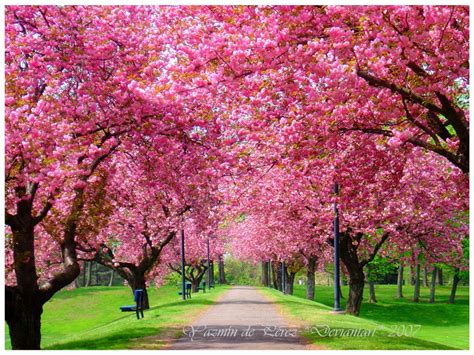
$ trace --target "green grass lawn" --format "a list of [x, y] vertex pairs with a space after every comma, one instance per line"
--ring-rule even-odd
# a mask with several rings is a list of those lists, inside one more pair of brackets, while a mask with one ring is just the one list
[[[162, 347], [165, 343], [166, 338], [173, 338], [180, 334], [182, 326], [188, 323], [226, 290], [227, 286], [218, 286], [210, 292], [193, 294], [191, 300], [183, 301], [177, 293], [177, 286], [163, 286], [158, 289], [152, 287], [148, 291], [151, 309], [145, 311], [143, 319], [137, 320], [134, 312], [121, 313], [119, 309], [120, 306], [133, 303], [133, 296], [129, 287], [120, 286], [118, 287], [94, 287], [80, 288], [69, 291], [64, 290], [55, 295], [52, 300], [45, 304], [42, 320], [42, 349], [120, 349], [137, 348], [154, 349]], [[7, 324], [5, 330], [6, 350], [11, 348]]]
[[[436, 303], [432, 304], [428, 303], [429, 290], [423, 287], [421, 291], [421, 303], [412, 303], [413, 286], [404, 286], [404, 294], [405, 298], [400, 300], [395, 298], [396, 290], [395, 285], [377, 285], [376, 292], [378, 303], [370, 304], [364, 300], [359, 318], [349, 315], [338, 315], [330, 313], [333, 303], [333, 287], [321, 286], [316, 286], [316, 302], [305, 299], [305, 286], [295, 286], [294, 296], [284, 295], [273, 289], [262, 288], [262, 292], [267, 295], [295, 322], [301, 325], [318, 326], [318, 332], [305, 332], [304, 336], [310, 340], [314, 345], [330, 349], [469, 349], [469, 287], [459, 287], [455, 304], [447, 304], [450, 288], [446, 286], [438, 286], [436, 290]], [[369, 337], [326, 336], [326, 327], [342, 329], [360, 328], [371, 330], [376, 329], [374, 335]], [[419, 330], [411, 336], [397, 336], [396, 331], [411, 325], [419, 326]], [[347, 298], [348, 289], [345, 285], [342, 291]], [[341, 303], [345, 307], [345, 298]], [[366, 288], [364, 295], [369, 294]]]

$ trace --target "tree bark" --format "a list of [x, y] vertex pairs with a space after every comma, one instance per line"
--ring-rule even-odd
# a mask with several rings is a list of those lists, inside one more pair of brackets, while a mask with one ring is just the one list
[[459, 268], [456, 268], [454, 273], [452, 285], [451, 292], [448, 302], [449, 303], [453, 304], [455, 301], [455, 297], [458, 284], [460, 280], [459, 273]]
[[211, 261], [210, 265], [211, 269], [210, 276], [211, 276], [210, 280], [212, 285], [214, 286], [215, 282], [214, 275], [214, 261]]
[[6, 286], [5, 296], [6, 300], [5, 318], [8, 324], [10, 337], [13, 350], [39, 350], [41, 341], [41, 316], [43, 308], [39, 292], [31, 295], [25, 294], [21, 294], [17, 288]]
[[361, 303], [362, 303], [365, 278], [363, 270], [364, 265], [362, 265], [359, 261], [357, 253], [357, 248], [354, 244], [350, 235], [346, 233], [342, 233], [340, 240], [340, 253], [341, 259], [344, 264], [349, 275], [349, 293], [346, 305], [346, 313], [358, 316], [360, 312]]
[[375, 292], [375, 286], [373, 281], [369, 281], [368, 283], [369, 287], [369, 303], [377, 303]]
[[421, 264], [417, 263], [415, 269], [415, 279], [414, 292], [414, 296], [413, 301], [415, 302], [419, 302], [420, 292], [420, 265]]
[[317, 258], [313, 256], [312, 256], [308, 258], [307, 273], [307, 278], [306, 295], [307, 299], [314, 300], [315, 296], [315, 275]]
[[280, 291], [282, 291], [281, 284], [282, 286], [281, 269], [281, 262], [272, 262], [272, 268], [273, 280], [274, 288]]
[[196, 277], [191, 279], [192, 288], [192, 292], [196, 293], [199, 291], [199, 287], [204, 276], [205, 272], [201, 273], [203, 274], [198, 274], [198, 276]]
[[430, 303], [434, 303], [435, 301], [435, 294], [436, 280], [436, 276], [438, 268], [436, 267], [433, 268], [431, 283], [430, 286], [430, 296], [429, 301]]
[[438, 284], [438, 285], [442, 286], [444, 285], [443, 278], [443, 272], [441, 268], [438, 268], [437, 274]]
[[397, 298], [403, 298], [403, 275], [404, 269], [402, 265], [400, 265], [398, 269], [397, 284]]
[[415, 285], [416, 281], [416, 267], [415, 267], [412, 265], [410, 265], [410, 283], [413, 287]]
[[423, 287], [428, 287], [428, 271], [426, 265], [423, 269]]
[[221, 255], [219, 258], [218, 268], [219, 278], [219, 283], [222, 284], [226, 284], [225, 273], [223, 257]]
[[363, 270], [357, 267], [351, 270], [348, 270], [350, 274], [349, 285], [349, 294], [346, 306], [346, 312], [357, 316], [359, 315], [362, 301], [363, 300], [364, 280], [364, 275]]
[[84, 261], [82, 266], [82, 270], [83, 276], [82, 274], [83, 281], [82, 286], [85, 287], [86, 283], [86, 267], [87, 261]]
[[142, 289], [144, 292], [143, 301], [142, 306], [145, 310], [150, 308], [149, 301], [144, 273], [137, 270], [127, 270], [129, 271], [124, 273], [120, 276], [124, 277], [132, 290], [133, 296], [136, 289]]
[[269, 283], [269, 269], [268, 271], [269, 266], [269, 262], [267, 261], [262, 261], [261, 264], [261, 269], [262, 267], [261, 274], [261, 284], [264, 286], [268, 287]]
[[84, 272], [86, 273], [85, 284], [85, 285], [83, 286], [88, 287], [91, 285], [91, 273], [92, 265], [90, 261], [85, 261], [85, 268]]
[[23, 223], [12, 228], [14, 262], [14, 268], [17, 282], [17, 286], [6, 286], [5, 315], [5, 319], [8, 323], [10, 336], [13, 350], [39, 350], [41, 341], [41, 321], [42, 307], [44, 303], [37, 282], [37, 277], [34, 250], [34, 225], [28, 215], [24, 215]]
[[[340, 257], [349, 275], [349, 294], [346, 305], [346, 313], [352, 314], [358, 316], [360, 312], [360, 308], [362, 303], [365, 280], [364, 269], [365, 265], [372, 261], [383, 244], [389, 237], [388, 233], [384, 234], [375, 246], [367, 259], [359, 260], [357, 249], [363, 236], [362, 232], [351, 235], [350, 229], [344, 233], [340, 233]], [[327, 241], [331, 243], [331, 239]]]
[[285, 268], [286, 277], [285, 275], [286, 281], [286, 293], [290, 295], [293, 295], [294, 287], [294, 283], [296, 272], [287, 272], [287, 268]]
[[112, 269], [110, 275], [109, 283], [108, 285], [110, 288], [113, 284], [114, 276], [115, 272], [114, 269]]

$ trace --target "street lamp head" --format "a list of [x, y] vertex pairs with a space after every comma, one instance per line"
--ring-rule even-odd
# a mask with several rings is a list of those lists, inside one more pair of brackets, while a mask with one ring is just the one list
[[340, 184], [336, 183], [334, 185], [334, 190], [333, 190], [336, 195], [340, 194], [339, 193], [339, 185]]

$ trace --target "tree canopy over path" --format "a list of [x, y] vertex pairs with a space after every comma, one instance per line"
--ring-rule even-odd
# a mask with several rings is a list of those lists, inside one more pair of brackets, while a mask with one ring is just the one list
[[206, 256], [205, 242], [210, 238], [212, 259], [220, 258], [227, 244], [242, 258], [291, 264], [296, 269], [304, 265], [323, 265], [331, 255], [332, 205], [337, 198], [330, 192], [335, 181], [343, 187], [337, 199], [341, 213], [341, 259], [351, 287], [347, 311], [359, 315], [364, 279], [364, 267], [379, 254], [404, 263], [429, 265], [444, 262], [456, 268], [466, 268], [462, 245], [468, 233], [469, 113], [469, 11], [465, 6], [197, 6], [6, 6], [5, 129], [6, 317], [14, 349], [40, 349], [42, 305], [78, 277], [82, 260], [95, 260], [119, 272], [133, 289], [160, 282], [179, 259], [178, 231], [186, 230], [188, 267], [196, 267]]

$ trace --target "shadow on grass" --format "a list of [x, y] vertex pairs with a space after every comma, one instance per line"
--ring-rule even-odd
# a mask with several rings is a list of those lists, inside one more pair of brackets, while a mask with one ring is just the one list
[[151, 307], [150, 306], [150, 310], [157, 310], [165, 308], [169, 308], [179, 306], [187, 306], [192, 307], [192, 306], [197, 304], [206, 305], [210, 305], [214, 304], [214, 300], [202, 299], [193, 299], [189, 300], [185, 300], [187, 301], [182, 300], [180, 301], [162, 304]]
[[74, 289], [71, 291], [67, 290], [63, 290], [55, 295], [49, 302], [53, 302], [57, 299], [68, 299], [75, 298], [79, 296], [95, 296], [99, 291], [101, 295], [105, 293], [114, 293], [118, 290], [124, 290], [124, 294], [128, 290], [130, 290], [130, 294], [133, 298], [133, 294], [130, 288], [126, 288], [122, 286], [92, 286], [90, 287], [82, 287]]
[[159, 334], [162, 330], [161, 328], [147, 327], [138, 327], [113, 333], [112, 333], [104, 337], [94, 338], [89, 338], [73, 341], [53, 345], [44, 349], [49, 350], [93, 350], [116, 349], [126, 349], [128, 345], [131, 345], [130, 341], [134, 339]]

